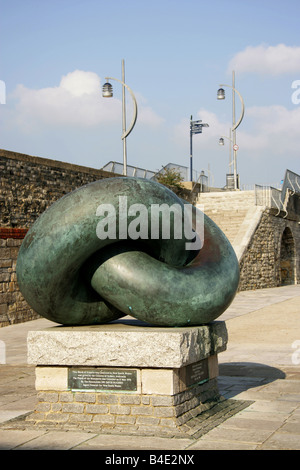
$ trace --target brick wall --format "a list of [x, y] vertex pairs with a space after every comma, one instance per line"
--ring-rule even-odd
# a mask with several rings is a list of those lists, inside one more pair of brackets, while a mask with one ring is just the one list
[[28, 305], [21, 294], [18, 287], [16, 276], [16, 264], [18, 252], [22, 242], [23, 237], [27, 230], [9, 229], [0, 229], [0, 326], [7, 326], [13, 323], [17, 323], [35, 319], [39, 317]]
[[264, 212], [260, 223], [252, 238], [247, 250], [240, 263], [241, 280], [240, 281], [239, 290], [248, 290], [262, 288], [276, 287], [283, 284], [282, 264], [286, 261], [285, 247], [282, 243], [282, 238], [286, 228], [290, 231], [293, 245], [293, 255], [290, 260], [293, 266], [293, 278], [289, 283], [300, 283], [300, 261], [299, 257], [300, 249], [300, 230], [298, 221], [299, 215], [293, 219], [276, 215], [276, 210], [270, 209]]
[[[27, 421], [38, 424], [70, 425], [89, 430], [100, 429], [106, 432], [147, 433], [172, 436], [179, 434], [180, 426], [184, 425], [193, 417], [199, 415], [215, 405], [220, 399], [217, 382], [217, 377], [174, 395], [139, 394], [104, 392], [43, 391], [38, 391], [37, 398], [38, 402], [34, 412], [27, 417]], [[191, 424], [188, 429], [191, 433]]]
[[6, 227], [29, 228], [42, 212], [54, 202], [59, 199], [65, 194], [81, 186], [100, 179], [120, 175], [100, 170], [53, 160], [16, 153], [0, 149], [0, 172], [1, 176], [0, 189], [0, 210], [1, 216], [0, 227]]
[[16, 277], [16, 262], [19, 249], [27, 231], [34, 222], [45, 209], [65, 194], [79, 187], [102, 178], [117, 176], [116, 174], [96, 169], [8, 151], [0, 149], [0, 172], [1, 176], [0, 183], [0, 327], [39, 318], [37, 314], [30, 308], [22, 296], [19, 290]]

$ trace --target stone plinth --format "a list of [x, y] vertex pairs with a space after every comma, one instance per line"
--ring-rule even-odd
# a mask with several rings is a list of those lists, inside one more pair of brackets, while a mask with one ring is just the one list
[[114, 432], [118, 431], [159, 434], [177, 434], [193, 418], [217, 403], [220, 398], [217, 385], [218, 367], [217, 354], [226, 349], [227, 341], [226, 323], [217, 321], [205, 326], [178, 328], [162, 328], [146, 326], [137, 320], [124, 320], [105, 325], [73, 327], [58, 326], [28, 333], [28, 364], [36, 364], [36, 389], [38, 393], [38, 401], [35, 411], [26, 419], [39, 423], [58, 423]]

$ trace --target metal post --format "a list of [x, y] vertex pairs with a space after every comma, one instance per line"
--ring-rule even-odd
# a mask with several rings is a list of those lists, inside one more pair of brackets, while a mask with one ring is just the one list
[[229, 145], [229, 173], [231, 173], [232, 169], [231, 171], [232, 159], [232, 149], [231, 142], [232, 144], [231, 133], [231, 127], [229, 130], [229, 142], [230, 140]]
[[191, 183], [193, 180], [193, 165], [192, 158], [193, 160], [192, 151], [192, 116], [191, 114], [190, 121], [190, 179]]
[[[133, 92], [125, 82], [125, 71], [124, 60], [122, 60], [122, 81], [116, 78], [110, 77], [106, 77], [107, 81], [111, 80], [115, 80], [122, 84], [122, 128], [123, 130], [121, 138], [123, 141], [123, 175], [127, 176], [127, 155], [126, 138], [131, 132], [136, 122], [137, 118], [138, 111], [136, 99]], [[132, 98], [134, 107], [133, 112], [133, 117], [130, 125], [128, 130], [126, 130], [126, 117], [125, 94], [125, 87], [129, 91]], [[108, 83], [103, 84], [103, 96], [108, 98], [113, 96], [112, 91], [112, 86]]]
[[[231, 128], [233, 139], [232, 138], [233, 146], [233, 152], [234, 174], [234, 189], [237, 189], [238, 184], [237, 183], [237, 150], [235, 150], [236, 140], [236, 130], [237, 128], [240, 124], [241, 123], [244, 116], [245, 108], [244, 102], [242, 97], [238, 90], [235, 89], [235, 73], [233, 70], [232, 75], [232, 87], [231, 85], [221, 84], [220, 87], [227, 86], [231, 88], [232, 88], [232, 107], [233, 121], [232, 130]], [[235, 122], [235, 93], [237, 93], [241, 101], [242, 109], [238, 122]], [[223, 97], [221, 99], [224, 99], [224, 95]], [[220, 99], [219, 97], [217, 98]]]
[[[123, 81], [122, 90], [122, 129], [123, 135], [125, 134], [126, 130], [126, 113], [125, 92], [125, 69], [124, 58], [122, 61], [122, 83]], [[124, 137], [123, 140], [123, 175], [127, 176], [127, 152], [126, 141], [126, 137]]]
[[202, 128], [204, 127], [208, 127], [210, 126], [206, 123], [202, 124], [202, 120], [192, 121], [192, 115], [190, 118], [190, 180], [192, 183], [193, 179], [193, 165], [192, 142], [192, 135], [202, 133]]
[[233, 127], [232, 125], [233, 131], [233, 153], [234, 173], [234, 188], [236, 191], [237, 187], [237, 168], [236, 161], [237, 163], [235, 146], [236, 144], [236, 132], [235, 123], [236, 125], [235, 118], [235, 73], [236, 72], [232, 71], [232, 109], [233, 123], [232, 121]]

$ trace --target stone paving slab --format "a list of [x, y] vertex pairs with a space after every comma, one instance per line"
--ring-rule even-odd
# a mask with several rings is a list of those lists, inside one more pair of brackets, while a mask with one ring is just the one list
[[1, 410], [0, 413], [0, 423], [4, 423], [14, 419], [16, 418], [20, 418], [20, 416], [27, 415], [28, 411], [29, 410], [23, 410], [17, 409], [19, 410]]
[[[34, 409], [36, 393], [34, 386], [34, 367], [29, 367], [26, 362], [26, 331], [48, 327], [51, 322], [43, 319], [0, 329], [0, 340], [6, 343], [7, 363], [0, 366], [0, 449], [81, 449], [124, 450], [128, 451], [141, 450], [167, 450], [191, 452], [206, 450], [300, 450], [300, 371], [299, 364], [295, 363], [295, 350], [292, 346], [293, 342], [300, 339], [300, 285], [239, 293], [231, 306], [219, 319], [225, 319], [229, 334], [228, 349], [219, 355], [220, 369], [220, 390], [224, 397], [235, 402], [252, 402], [247, 406], [221, 422], [200, 437], [168, 438], [156, 436], [130, 436], [114, 434], [103, 434], [78, 430], [38, 429], [22, 425], [19, 416]], [[11, 422], [6, 420], [17, 415]]]
[[264, 450], [300, 450], [300, 434], [286, 434], [278, 432], [274, 434], [259, 447], [259, 449]]
[[10, 450], [16, 448], [21, 445], [28, 443], [34, 439], [46, 433], [33, 430], [29, 430], [25, 432], [21, 430], [0, 430], [0, 450]]
[[194, 441], [191, 439], [170, 439], [159, 437], [138, 436], [138, 439], [131, 436], [98, 435], [84, 442], [83, 442], [76, 447], [76, 450], [111, 450], [112, 448], [115, 450], [128, 450], [134, 448], [134, 450], [184, 450], [190, 446]]
[[74, 448], [78, 445], [93, 438], [96, 434], [87, 433], [80, 431], [61, 432], [57, 431], [52, 431], [41, 434], [26, 442], [18, 446], [18, 450], [68, 450]]

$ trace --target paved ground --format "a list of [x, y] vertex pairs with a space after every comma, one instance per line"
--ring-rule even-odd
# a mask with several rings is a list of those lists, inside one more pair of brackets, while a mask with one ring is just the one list
[[53, 430], [55, 429], [16, 428], [11, 420], [32, 411], [35, 405], [34, 368], [26, 364], [26, 337], [29, 330], [39, 329], [54, 324], [42, 319], [0, 329], [0, 449], [111, 450], [154, 450], [183, 451], [191, 453], [200, 449], [237, 450], [282, 450], [300, 450], [300, 285], [239, 293], [230, 307], [219, 319], [226, 321], [229, 336], [228, 349], [219, 355], [220, 371], [219, 385], [221, 393], [229, 399], [253, 402], [248, 406], [224, 421], [198, 439], [100, 434], [94, 432]]

